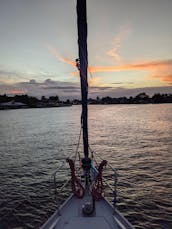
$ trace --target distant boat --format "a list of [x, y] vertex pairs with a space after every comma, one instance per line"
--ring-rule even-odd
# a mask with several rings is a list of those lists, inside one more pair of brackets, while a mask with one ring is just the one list
[[51, 108], [56, 107], [68, 107], [73, 105], [70, 103], [64, 103], [60, 102], [62, 103], [47, 102], [48, 103], [39, 103], [34, 107], [37, 108], [49, 108], [53, 107]]
[[21, 102], [15, 102], [13, 99], [12, 101], [1, 103], [0, 104], [0, 108], [1, 110], [8, 109], [17, 109], [24, 108], [28, 108], [27, 104], [25, 104]]
[[76, 61], [76, 65], [79, 69], [81, 82], [82, 108], [82, 113], [81, 117], [82, 123], [83, 143], [84, 153], [84, 158], [80, 160], [80, 164], [81, 178], [77, 177], [76, 173], [75, 164], [75, 160], [67, 159], [67, 161], [69, 164], [71, 172], [71, 181], [72, 193], [68, 199], [55, 212], [40, 229], [114, 229], [132, 229], [133, 227], [127, 220], [116, 208], [116, 185], [115, 183], [114, 196], [114, 206], [111, 205], [103, 195], [103, 181], [102, 176], [103, 168], [107, 165], [107, 161], [103, 160], [98, 166], [94, 166], [94, 162], [93, 151], [91, 157], [89, 157], [90, 148], [88, 142], [88, 132], [87, 123], [88, 119], [87, 114], [87, 94], [88, 89], [87, 78], [87, 70], [88, 66], [87, 53], [87, 31], [86, 8], [86, 0], [77, 0], [77, 14], [78, 36], [79, 53], [79, 57]]

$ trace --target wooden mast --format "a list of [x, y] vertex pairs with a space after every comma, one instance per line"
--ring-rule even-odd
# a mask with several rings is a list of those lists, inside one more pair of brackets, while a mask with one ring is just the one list
[[80, 78], [81, 88], [82, 108], [82, 118], [83, 136], [83, 140], [84, 152], [85, 158], [88, 158], [88, 115], [87, 102], [88, 90], [87, 73], [88, 63], [87, 44], [87, 21], [86, 4], [86, 0], [77, 0], [77, 16], [78, 36], [79, 56], [79, 62]]

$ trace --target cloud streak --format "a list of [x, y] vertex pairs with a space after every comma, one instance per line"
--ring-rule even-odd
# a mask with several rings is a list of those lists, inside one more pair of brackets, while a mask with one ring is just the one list
[[112, 44], [113, 44], [113, 48], [107, 51], [106, 54], [107, 56], [112, 57], [115, 62], [117, 62], [121, 61], [121, 57], [119, 51], [121, 47], [122, 41], [127, 38], [130, 32], [130, 30], [125, 28], [123, 29], [121, 29], [119, 33], [114, 37]]
[[63, 57], [59, 54], [55, 48], [50, 45], [46, 45], [46, 46], [48, 50], [51, 54], [53, 56], [60, 61], [68, 64], [74, 67], [76, 67], [76, 65], [75, 61], [73, 61], [68, 58]]
[[[100, 66], [88, 67], [88, 71], [92, 73], [94, 73], [101, 72], [99, 73], [106, 72], [113, 72], [132, 71], [146, 71], [147, 73], [147, 74], [146, 78], [149, 80], [155, 79], [159, 79], [160, 81], [169, 82], [169, 83], [172, 82], [172, 59], [168, 59], [170, 60], [166, 60], [154, 61], [144, 62], [129, 64], [122, 65], [116, 66]], [[78, 72], [73, 72], [72, 75], [78, 75]]]
[[128, 64], [124, 65], [116, 66], [101, 66], [89, 67], [89, 71], [93, 73], [96, 72], [110, 72], [121, 71], [138, 70], [150, 70], [155, 69], [159, 67], [172, 67], [172, 60], [170, 59], [171, 60], [154, 61], [147, 62], [141, 63]]
[[[146, 71], [147, 75], [145, 76], [147, 80], [159, 80], [163, 82], [170, 83], [172, 83], [172, 58], [167, 60], [148, 61], [144, 62], [144, 61], [140, 62], [111, 66], [89, 66], [87, 70], [91, 73], [96, 73], [101, 72], [99, 73], [108, 72], [112, 72], [133, 71]], [[122, 31], [115, 37], [114, 42], [114, 49], [112, 49], [109, 53], [108, 51], [108, 55], [115, 58], [119, 60], [118, 55], [116, 51], [120, 48], [121, 44], [121, 41], [126, 37], [129, 32], [129, 30], [125, 30], [123, 31]], [[51, 54], [58, 59], [58, 60], [68, 64], [76, 68], [76, 62], [66, 58], [59, 55], [56, 49], [49, 45], [47, 45], [47, 47]], [[99, 82], [99, 86], [102, 86], [98, 77], [96, 77], [95, 81], [94, 79], [90, 80], [89, 84], [94, 86], [96, 82]], [[78, 76], [78, 71], [76, 71], [71, 73], [72, 76]]]

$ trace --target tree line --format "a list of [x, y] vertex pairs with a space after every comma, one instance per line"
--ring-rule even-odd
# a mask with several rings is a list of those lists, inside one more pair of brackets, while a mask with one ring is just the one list
[[[89, 98], [87, 103], [92, 104], [145, 104], [152, 103], [156, 104], [161, 103], [172, 103], [172, 94], [163, 94], [157, 93], [152, 96], [152, 97], [143, 92], [144, 93], [140, 93], [134, 97], [130, 96], [129, 98], [125, 97], [123, 97], [113, 98], [109, 96], [100, 98], [100, 97], [95, 98], [97, 99]], [[59, 97], [57, 95], [55, 96], [51, 96], [47, 99], [44, 95], [39, 99], [35, 97], [26, 95], [21, 95], [9, 96], [5, 94], [4, 95], [0, 95], [0, 103], [3, 103], [12, 101], [17, 102], [21, 102], [29, 106], [30, 107], [37, 107], [38, 104], [51, 104], [55, 103], [74, 104], [81, 104], [81, 101], [77, 99], [71, 100], [67, 99], [66, 101], [60, 101]]]

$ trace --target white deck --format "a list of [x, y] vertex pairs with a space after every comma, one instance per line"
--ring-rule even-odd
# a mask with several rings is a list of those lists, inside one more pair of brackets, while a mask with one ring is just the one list
[[78, 199], [78, 198], [72, 195], [66, 201], [49, 219], [41, 228], [42, 229], [97, 229], [133, 229], [133, 227], [118, 211], [113, 209], [113, 208], [106, 199], [103, 199], [99, 201], [96, 201], [96, 207], [95, 214], [92, 216], [84, 216], [82, 212], [82, 205], [91, 198], [87, 195], [85, 195], [82, 199]]

